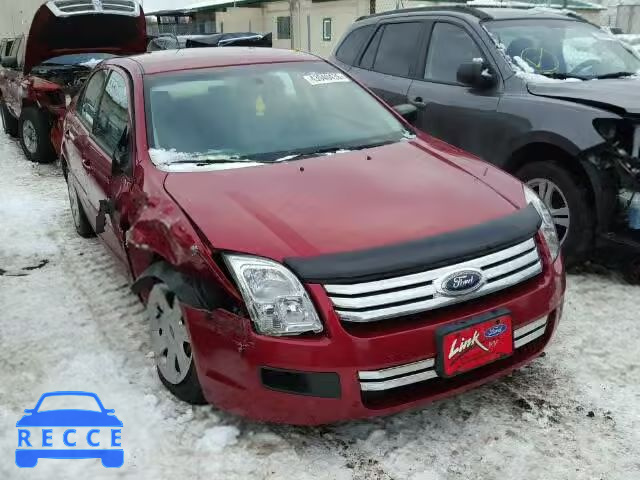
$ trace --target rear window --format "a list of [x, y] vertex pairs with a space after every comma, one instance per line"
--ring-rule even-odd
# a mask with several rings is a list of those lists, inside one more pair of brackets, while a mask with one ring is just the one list
[[342, 62], [350, 65], [354, 64], [357, 56], [365, 42], [368, 40], [375, 26], [373, 24], [368, 26], [362, 27], [354, 30], [350, 33], [347, 36], [336, 51], [336, 58]]

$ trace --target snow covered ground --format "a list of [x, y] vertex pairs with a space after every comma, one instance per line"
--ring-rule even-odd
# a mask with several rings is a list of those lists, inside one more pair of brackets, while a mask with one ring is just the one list
[[[640, 478], [640, 288], [629, 286], [612, 277], [584, 275], [570, 277], [565, 316], [546, 356], [503, 380], [422, 409], [389, 417], [319, 428], [300, 428], [257, 424], [220, 412], [210, 406], [194, 408], [173, 399], [159, 382], [154, 371], [141, 306], [105, 249], [95, 240], [84, 240], [75, 235], [69, 211], [64, 181], [57, 167], [31, 164], [25, 160], [17, 144], [0, 133], [0, 479], [42, 478], [223, 479], [447, 479], [582, 479], [631, 480]], [[18, 433], [15, 424], [26, 408], [32, 408], [41, 394], [53, 390], [84, 390], [97, 392], [107, 408], [114, 408], [123, 425], [124, 467], [107, 471], [98, 460], [41, 460], [33, 470], [18, 469], [13, 462]]]

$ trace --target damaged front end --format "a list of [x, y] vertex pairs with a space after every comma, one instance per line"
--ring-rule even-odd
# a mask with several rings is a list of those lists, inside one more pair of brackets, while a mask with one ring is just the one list
[[595, 193], [601, 200], [598, 204], [599, 246], [616, 246], [628, 262], [628, 253], [635, 259], [640, 255], [640, 117], [628, 116], [619, 119], [594, 119], [594, 127], [606, 141], [598, 146], [583, 153], [582, 160], [595, 187]]

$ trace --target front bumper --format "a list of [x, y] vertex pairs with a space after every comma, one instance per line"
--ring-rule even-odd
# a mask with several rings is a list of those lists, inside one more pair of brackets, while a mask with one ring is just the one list
[[[308, 287], [326, 327], [324, 336], [292, 337], [268, 337], [255, 334], [248, 319], [220, 310], [205, 312], [186, 308], [186, 313], [199, 380], [208, 401], [222, 409], [260, 421], [304, 425], [315, 425], [395, 413], [464, 391], [504, 375], [529, 362], [542, 352], [553, 334], [561, 316], [565, 286], [563, 263], [558, 259], [553, 265], [547, 264], [542, 274], [510, 289], [464, 303], [425, 313], [363, 325], [340, 322], [323, 288], [317, 284]], [[499, 309], [507, 309], [511, 313], [515, 334], [514, 355], [452, 378], [438, 378], [431, 364], [436, 356], [436, 330], [440, 327]], [[271, 372], [290, 372], [272, 378], [294, 378], [296, 393], [286, 393], [276, 384], [265, 381], [264, 367]], [[302, 386], [306, 372], [313, 380]], [[337, 390], [331, 378], [337, 379]]]

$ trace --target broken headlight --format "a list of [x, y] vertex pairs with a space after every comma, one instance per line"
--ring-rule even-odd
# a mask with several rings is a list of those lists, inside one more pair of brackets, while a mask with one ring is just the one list
[[313, 305], [304, 287], [293, 273], [279, 263], [263, 258], [245, 255], [228, 254], [224, 258], [236, 281], [247, 306], [251, 318], [258, 332], [262, 334], [275, 336], [294, 335], [309, 332], [317, 333], [323, 331], [323, 326]]
[[540, 228], [540, 232], [544, 238], [551, 255], [552, 261], [556, 260], [560, 252], [561, 246], [557, 234], [556, 228], [551, 213], [548, 208], [541, 199], [537, 196], [535, 192], [525, 185], [524, 188], [524, 193], [527, 203], [533, 205], [542, 219], [542, 223]]
[[593, 122], [594, 127], [598, 132], [605, 140], [610, 142], [616, 139], [618, 132], [618, 121], [614, 119], [595, 119]]

